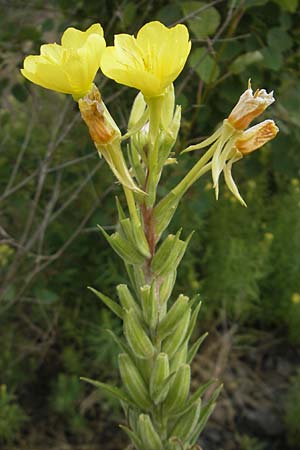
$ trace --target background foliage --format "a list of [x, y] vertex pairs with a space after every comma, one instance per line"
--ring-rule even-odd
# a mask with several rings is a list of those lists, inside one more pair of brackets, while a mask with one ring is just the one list
[[[266, 112], [278, 122], [281, 131], [276, 140], [235, 167], [235, 177], [248, 204], [247, 209], [241, 207], [223, 186], [220, 200], [216, 204], [210, 179], [206, 178], [191, 189], [176, 215], [174, 229], [183, 223], [185, 232], [196, 230], [191, 247], [179, 273], [177, 292], [201, 293], [203, 304], [199, 333], [209, 330], [210, 336], [194, 366], [195, 379], [216, 375], [225, 381], [224, 394], [207, 430], [203, 447], [207, 450], [299, 448], [300, 425], [299, 394], [300, 345], [300, 107], [300, 8], [297, 0], [165, 1], [97, 1], [93, 0], [11, 1], [0, 0], [0, 202], [1, 213], [0, 244], [0, 270], [3, 276], [0, 305], [0, 440], [3, 448], [52, 448], [123, 449], [125, 445], [116, 429], [119, 413], [116, 403], [79, 382], [80, 375], [117, 382], [116, 365], [117, 349], [105, 330], [110, 327], [120, 334], [120, 325], [95, 299], [85, 286], [92, 285], [113, 296], [115, 284], [125, 281], [123, 267], [96, 230], [98, 222], [110, 229], [116, 226], [114, 195], [120, 191], [103, 162], [98, 160], [84, 125], [80, 121], [76, 105], [69, 98], [34, 86], [22, 79], [19, 70], [25, 55], [37, 52], [42, 43], [56, 41], [67, 26], [84, 28], [97, 21], [102, 23], [109, 43], [118, 32], [134, 33], [146, 21], [158, 19], [168, 25], [185, 22], [191, 31], [193, 47], [187, 66], [176, 85], [178, 101], [183, 107], [183, 124], [178, 149], [207, 135], [229, 112], [251, 77], [254, 89], [261, 87], [275, 90], [276, 104]], [[113, 115], [124, 131], [134, 92], [103, 79], [99, 74], [97, 81]], [[161, 195], [167, 192], [200, 155], [192, 153], [178, 158], [180, 164], [166, 169]]]

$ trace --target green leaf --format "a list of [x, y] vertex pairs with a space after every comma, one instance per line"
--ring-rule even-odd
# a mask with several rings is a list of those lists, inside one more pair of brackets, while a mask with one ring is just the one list
[[290, 12], [296, 12], [299, 2], [299, 0], [272, 0], [275, 2], [282, 8], [282, 10]]
[[281, 52], [279, 52], [276, 48], [272, 48], [266, 47], [262, 49], [263, 61], [263, 65], [267, 68], [276, 71], [280, 70], [283, 64], [283, 58]]
[[216, 8], [208, 6], [206, 2], [190, 1], [181, 3], [181, 7], [184, 15], [187, 19], [188, 26], [194, 34], [198, 39], [202, 39], [206, 38], [211, 35], [214, 34], [220, 23], [221, 18], [219, 13]]
[[204, 82], [208, 84], [214, 81], [218, 78], [220, 72], [219, 68], [212, 57], [212, 56], [207, 53], [206, 49], [202, 48], [198, 48], [191, 52], [190, 65]]
[[118, 317], [122, 319], [123, 317], [123, 311], [121, 307], [118, 304], [108, 297], [95, 289], [91, 287], [88, 287], [88, 289], [94, 293], [97, 297], [101, 299], [106, 306], [111, 309], [111, 311], [115, 313]]
[[80, 380], [85, 381], [104, 391], [120, 401], [123, 401], [132, 405], [133, 406], [135, 406], [126, 393], [121, 389], [99, 381], [90, 379], [85, 377], [80, 377]]
[[229, 69], [232, 73], [237, 74], [243, 72], [245, 68], [249, 65], [256, 63], [262, 60], [263, 56], [261, 52], [259, 51], [255, 51], [251, 52], [248, 52], [244, 54], [239, 56], [230, 64]]
[[291, 48], [293, 44], [293, 42], [291, 38], [287, 32], [281, 28], [280, 27], [276, 27], [269, 30], [267, 36], [267, 40], [269, 47], [276, 49], [278, 52], [282, 52], [287, 50]]

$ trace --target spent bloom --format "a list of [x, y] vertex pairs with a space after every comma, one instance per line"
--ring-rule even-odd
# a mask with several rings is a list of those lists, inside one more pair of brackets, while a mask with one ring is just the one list
[[254, 94], [252, 90], [250, 81], [249, 79], [248, 88], [241, 96], [238, 102], [229, 115], [227, 120], [234, 128], [239, 130], [243, 130], [248, 127], [252, 120], [262, 114], [267, 107], [275, 101], [273, 96], [273, 92], [267, 93], [265, 89], [257, 89]]
[[257, 149], [261, 147], [266, 143], [274, 138], [277, 134], [279, 130], [275, 124], [273, 120], [266, 120], [254, 126], [253, 126], [242, 133], [239, 138], [235, 142], [235, 148], [243, 155], [251, 153]]
[[114, 45], [105, 49], [101, 63], [101, 69], [105, 75], [119, 83], [138, 89], [143, 93], [145, 97], [155, 97], [163, 94], [166, 88], [176, 79], [183, 69], [191, 48], [191, 44], [187, 28], [183, 25], [179, 24], [171, 28], [169, 28], [157, 21], [146, 23], [139, 31], [136, 37], [126, 34], [120, 34], [115, 36]]
[[100, 66], [102, 55], [106, 45], [103, 35], [103, 30], [100, 24], [98, 23], [92, 25], [84, 32], [71, 27], [64, 32], [61, 41], [61, 45], [55, 43], [42, 45], [40, 49], [40, 55], [31, 55], [26, 57], [24, 61], [24, 68], [20, 70], [24, 77], [36, 84], [48, 89], [62, 93], [71, 94], [77, 100], [85, 95], [91, 89], [94, 78]]

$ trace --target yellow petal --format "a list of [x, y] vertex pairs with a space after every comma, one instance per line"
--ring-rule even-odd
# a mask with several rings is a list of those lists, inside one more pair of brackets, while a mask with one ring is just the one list
[[62, 46], [68, 48], [80, 48], [85, 44], [87, 39], [90, 35], [95, 34], [103, 38], [103, 30], [100, 24], [97, 23], [92, 25], [85, 31], [81, 31], [72, 27], [68, 28], [64, 33], [61, 40]]

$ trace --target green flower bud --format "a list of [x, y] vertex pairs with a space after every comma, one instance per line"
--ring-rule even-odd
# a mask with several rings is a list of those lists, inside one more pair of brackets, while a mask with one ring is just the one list
[[124, 313], [124, 333], [129, 344], [134, 354], [138, 357], [143, 359], [147, 359], [152, 357], [154, 353], [154, 348], [152, 343], [148, 336], [144, 330], [138, 317], [132, 308]]
[[171, 373], [178, 370], [179, 367], [187, 362], [188, 348], [188, 344], [187, 339], [181, 346], [178, 350], [174, 356], [170, 361], [170, 371]]
[[158, 317], [158, 302], [156, 298], [155, 291], [155, 287], [154, 282], [151, 287], [148, 285], [143, 286], [140, 288], [142, 305], [143, 312], [143, 316], [145, 321], [149, 326], [151, 330], [155, 329], [157, 323]]
[[162, 348], [163, 352], [167, 353], [170, 358], [174, 356], [184, 340], [188, 329], [191, 315], [191, 309], [189, 308], [179, 322], [173, 334], [171, 334], [164, 340]]
[[201, 406], [201, 401], [199, 398], [188, 411], [178, 419], [171, 431], [171, 436], [178, 437], [182, 442], [186, 443], [192, 438], [192, 434], [196, 427], [200, 416]]
[[137, 315], [140, 319], [141, 315], [141, 311], [140, 308], [134, 298], [125, 284], [121, 284], [116, 287], [117, 291], [122, 307], [126, 310], [132, 309]]
[[108, 235], [103, 228], [99, 226], [100, 229], [108, 242], [117, 254], [126, 262], [130, 264], [137, 265], [142, 265], [144, 261], [144, 256], [139, 253], [133, 245], [129, 241], [124, 238], [117, 232], [111, 235]]
[[180, 410], [187, 398], [190, 389], [190, 385], [191, 371], [189, 364], [183, 364], [177, 371], [173, 381], [170, 387], [168, 395], [164, 404], [164, 413], [167, 414], [174, 413]]
[[[165, 380], [169, 375], [169, 361], [167, 353], [160, 353], [155, 360], [151, 375], [150, 382], [150, 395], [154, 402], [157, 403], [156, 401], [160, 396], [162, 387]], [[167, 396], [167, 390], [164, 395]]]
[[145, 411], [149, 410], [151, 407], [151, 402], [147, 388], [143, 379], [130, 357], [127, 354], [123, 353], [119, 355], [119, 367], [122, 380], [125, 387], [132, 400], [136, 403], [138, 407]]
[[160, 438], [153, 425], [151, 419], [149, 415], [141, 414], [138, 421], [138, 429], [139, 435], [142, 441], [144, 450], [164, 450], [164, 448]]
[[[153, 258], [152, 262], [151, 267], [154, 272], [158, 273], [162, 265], [165, 263], [166, 259], [170, 254], [175, 244], [179, 237], [179, 234], [178, 237], [170, 233], [160, 246]], [[180, 233], [179, 231], [177, 234]]]
[[167, 314], [158, 325], [157, 333], [158, 339], [163, 339], [170, 334], [173, 333], [174, 329], [178, 324], [179, 321], [186, 312], [188, 307], [189, 298], [181, 294], [170, 309]]
[[176, 280], [177, 272], [178, 271], [174, 270], [171, 272], [166, 276], [165, 276], [163, 281], [160, 287], [159, 296], [160, 294], [160, 300], [161, 304], [166, 304], [169, 299], [174, 287]]

